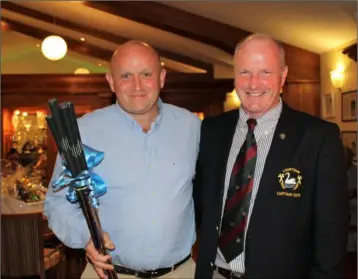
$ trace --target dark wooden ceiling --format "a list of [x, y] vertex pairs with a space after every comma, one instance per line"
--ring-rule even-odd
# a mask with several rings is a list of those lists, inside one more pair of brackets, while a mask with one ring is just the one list
[[[124, 18], [202, 43], [220, 50], [232, 55], [238, 41], [246, 37], [250, 32], [175, 8], [154, 1], [83, 1], [82, 5], [120, 18]], [[287, 55], [287, 63], [290, 69], [288, 80], [309, 80], [316, 81], [319, 76], [319, 55], [291, 45], [283, 44]], [[69, 30], [79, 31], [83, 34], [92, 36], [111, 43], [120, 44], [130, 39], [113, 33], [106, 30], [98, 29], [95, 24], [91, 26], [85, 25], [74, 18], [70, 20], [62, 17], [56, 17], [56, 24]], [[113, 50], [88, 43], [83, 43], [65, 34], [59, 34], [66, 40], [69, 49], [78, 53], [103, 60], [108, 62]], [[204, 70], [208, 76], [213, 77], [213, 62], [205, 61], [196, 57], [156, 47], [162, 57]], [[48, 24], [54, 24], [54, 17], [45, 11], [41, 11], [26, 7], [19, 2], [11, 1], [1, 1], [2, 9], [29, 17]], [[9, 16], [3, 15], [1, 20], [7, 23], [12, 30], [41, 40], [50, 34], [54, 33]]]
[[[75, 21], [70, 21], [56, 17], [56, 24], [68, 29], [77, 31], [84, 34], [99, 38], [100, 39], [118, 44], [122, 44], [130, 39], [112, 34], [108, 32], [91, 27], [81, 25]], [[65, 35], [61, 34], [62, 37], [66, 40], [69, 49], [77, 53], [100, 59], [105, 61], [109, 60], [113, 51], [104, 49], [88, 44], [84, 44]], [[2, 16], [1, 20], [7, 23], [11, 29], [17, 32], [42, 40], [53, 33], [43, 30], [37, 27], [33, 27], [29, 25], [9, 18], [5, 16]], [[17, 13], [48, 23], [53, 24], [54, 20], [53, 16], [47, 14], [30, 8], [24, 7], [9, 1], [3, 1], [0, 6], [4, 9]], [[212, 65], [207, 64], [187, 56], [182, 55], [158, 48], [156, 48], [160, 56], [206, 70], [212, 76]]]
[[357, 43], [355, 43], [351, 45], [346, 48], [342, 51], [343, 53], [356, 62], [357, 62]]

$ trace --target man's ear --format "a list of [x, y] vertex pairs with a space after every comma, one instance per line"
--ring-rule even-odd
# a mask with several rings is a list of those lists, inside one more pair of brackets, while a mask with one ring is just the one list
[[281, 89], [285, 83], [287, 77], [288, 71], [288, 66], [286, 65], [283, 70], [282, 72], [281, 83]]
[[115, 92], [114, 87], [112, 75], [110, 73], [106, 73], [106, 78], [108, 83], [110, 87], [112, 92]]
[[166, 72], [167, 71], [163, 68], [162, 67], [160, 74], [160, 88], [163, 88], [165, 84]]

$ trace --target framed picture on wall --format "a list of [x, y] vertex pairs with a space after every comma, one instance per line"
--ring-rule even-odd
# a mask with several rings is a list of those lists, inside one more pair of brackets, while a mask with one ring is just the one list
[[356, 121], [357, 119], [357, 104], [356, 106], [357, 98], [357, 92], [356, 90], [354, 91], [350, 91], [342, 93], [342, 100], [341, 104], [342, 104], [341, 110], [342, 114], [342, 121], [345, 122], [349, 122]]
[[333, 92], [331, 93], [324, 94], [323, 99], [323, 118], [330, 118], [335, 117], [335, 107], [334, 96]]
[[351, 149], [353, 153], [353, 162], [357, 162], [357, 131], [342, 131], [341, 134], [341, 138], [344, 146]]

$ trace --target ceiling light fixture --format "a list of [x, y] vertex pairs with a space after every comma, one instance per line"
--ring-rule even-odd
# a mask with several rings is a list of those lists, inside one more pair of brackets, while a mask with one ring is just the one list
[[88, 69], [84, 68], [77, 68], [74, 73], [77, 74], [89, 74], [90, 72]]
[[54, 35], [51, 35], [44, 39], [42, 43], [41, 48], [43, 54], [47, 59], [55, 61], [61, 59], [66, 55], [67, 51], [67, 45], [65, 41], [62, 37]]

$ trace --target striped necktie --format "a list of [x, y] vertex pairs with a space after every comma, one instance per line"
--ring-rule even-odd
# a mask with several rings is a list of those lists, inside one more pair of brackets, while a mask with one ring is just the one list
[[233, 167], [230, 179], [222, 223], [221, 232], [219, 239], [219, 247], [228, 264], [230, 262], [243, 252], [244, 240], [244, 234], [246, 229], [248, 214], [254, 179], [253, 180], [257, 154], [257, 146], [254, 134], [254, 130], [257, 123], [255, 119], [247, 119], [248, 131], [245, 142], [244, 142], [236, 159], [236, 161]]

